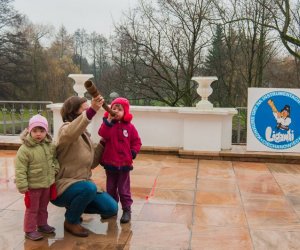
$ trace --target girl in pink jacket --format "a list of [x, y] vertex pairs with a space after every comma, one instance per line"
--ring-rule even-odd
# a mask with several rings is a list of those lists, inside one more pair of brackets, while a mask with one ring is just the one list
[[98, 134], [102, 137], [102, 141], [105, 145], [100, 164], [106, 169], [107, 182], [106, 187], [107, 191], [117, 202], [120, 200], [122, 206], [123, 212], [120, 222], [123, 223], [128, 223], [131, 218], [131, 206], [133, 202], [130, 190], [130, 178], [129, 171], [133, 169], [132, 163], [141, 147], [141, 140], [135, 127], [131, 122], [133, 116], [131, 115], [129, 110], [130, 106], [129, 101], [125, 98], [115, 98], [111, 105], [112, 110], [117, 114], [113, 117], [106, 112], [103, 118], [103, 122], [98, 132]]

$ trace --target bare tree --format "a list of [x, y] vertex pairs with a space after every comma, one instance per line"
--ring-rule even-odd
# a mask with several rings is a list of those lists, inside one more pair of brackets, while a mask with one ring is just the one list
[[190, 79], [195, 75], [200, 73], [200, 68], [203, 61], [203, 50], [210, 43], [209, 25], [212, 18], [211, 1], [191, 0], [170, 0], [166, 1], [157, 1], [155, 5], [146, 4], [146, 1], [141, 1], [140, 6], [127, 16], [127, 18], [123, 24], [118, 26], [117, 31], [125, 37], [130, 40], [134, 47], [132, 47], [131, 60], [134, 80], [130, 86], [131, 91], [141, 90], [144, 97], [172, 106], [182, 105], [189, 106], [193, 105], [197, 97], [195, 90], [195, 83]]
[[273, 29], [278, 33], [281, 40], [283, 44], [290, 54], [300, 59], [299, 49], [300, 43], [300, 39], [299, 35], [300, 31], [300, 22], [299, 13], [300, 5], [298, 0], [294, 1], [284, 0], [272, 0], [270, 4], [266, 4], [265, 1], [260, 0], [259, 3], [271, 13], [273, 20], [272, 24], [267, 24], [266, 26]]
[[73, 37], [74, 43], [73, 41], [74, 51], [74, 59], [75, 63], [79, 66], [80, 71], [82, 72], [83, 67], [84, 51], [87, 49], [88, 45], [88, 35], [85, 29], [77, 29], [74, 34]]
[[56, 35], [55, 40], [52, 44], [51, 46], [50, 53], [52, 50], [53, 55], [57, 57], [58, 58], [62, 58], [65, 56], [72, 56], [73, 54], [73, 47], [74, 49], [73, 41], [73, 37], [69, 34], [68, 33], [65, 27], [62, 25]]
[[[295, 87], [299, 86], [300, 78], [299, 70], [300, 64], [299, 66], [300, 54], [299, 50], [300, 44], [300, 4], [299, 0], [292, 1], [286, 0], [274, 0], [273, 3], [276, 8], [271, 8], [270, 6], [266, 6], [273, 17], [273, 21], [272, 25], [267, 26], [271, 28], [277, 32], [282, 43], [287, 50], [291, 55], [295, 57], [294, 64], [295, 62], [295, 67], [296, 79], [293, 80]], [[264, 1], [260, 1], [260, 5], [264, 5]]]
[[[215, 19], [224, 27], [225, 58], [223, 65], [227, 69], [222, 82], [225, 85], [223, 89], [229, 97], [227, 105], [246, 105], [247, 94], [244, 90], [250, 87], [263, 87], [267, 81], [264, 76], [264, 70], [271, 59], [275, 56], [277, 47], [274, 44], [274, 38], [272, 37], [271, 30], [267, 26], [271, 21], [271, 17], [266, 7], [254, 1], [243, 0], [239, 1], [232, 0], [225, 3], [215, 1], [215, 5], [218, 12], [219, 20]], [[267, 0], [263, 0], [267, 6]]]
[[89, 48], [90, 54], [89, 52], [89, 57], [91, 57], [92, 61], [93, 74], [97, 84], [99, 84], [103, 73], [105, 69], [108, 65], [108, 59], [109, 47], [107, 39], [102, 35], [100, 35], [95, 32], [93, 32], [89, 37], [88, 42]]
[[111, 58], [113, 62], [113, 69], [114, 75], [111, 76], [111, 92], [116, 92], [120, 95], [132, 99], [140, 99], [144, 96], [139, 95], [141, 89], [136, 89], [135, 79], [134, 75], [139, 71], [138, 67], [137, 58], [137, 54], [136, 45], [127, 34], [117, 32], [115, 36], [112, 37], [111, 44]]
[[30, 77], [31, 81], [30, 83], [33, 88], [31, 88], [30, 95], [35, 97], [35, 100], [44, 100], [48, 96], [47, 89], [45, 84], [42, 80], [44, 72], [47, 67], [45, 64], [45, 54], [44, 56], [45, 51], [42, 45], [42, 39], [46, 39], [50, 37], [52, 33], [54, 28], [52, 26], [42, 25], [35, 25], [31, 23], [27, 23], [24, 27], [24, 34], [26, 34], [26, 38], [29, 45], [26, 53], [28, 58], [28, 69], [30, 73]]

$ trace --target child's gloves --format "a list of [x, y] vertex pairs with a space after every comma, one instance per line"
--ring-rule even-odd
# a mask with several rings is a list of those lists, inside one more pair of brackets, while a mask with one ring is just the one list
[[99, 142], [104, 148], [105, 146], [105, 141], [102, 137], [101, 140]]
[[133, 149], [132, 151], [131, 149], [132, 159], [135, 159], [137, 154], [136, 153]]
[[26, 208], [30, 208], [30, 198], [29, 191], [27, 191], [25, 192], [24, 201]]
[[50, 200], [55, 200], [57, 197], [57, 192], [56, 185], [54, 182], [50, 187]]

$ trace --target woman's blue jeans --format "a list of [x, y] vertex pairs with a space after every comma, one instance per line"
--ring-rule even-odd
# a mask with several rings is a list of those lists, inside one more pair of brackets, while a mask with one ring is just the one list
[[99, 193], [95, 184], [91, 181], [80, 181], [75, 183], [70, 186], [55, 200], [51, 202], [55, 205], [61, 207], [65, 207], [66, 209], [65, 217], [68, 222], [74, 224], [80, 224], [80, 216], [84, 213], [94, 214], [98, 214], [106, 216], [112, 216], [117, 214], [118, 208], [118, 204], [109, 194], [105, 192]]

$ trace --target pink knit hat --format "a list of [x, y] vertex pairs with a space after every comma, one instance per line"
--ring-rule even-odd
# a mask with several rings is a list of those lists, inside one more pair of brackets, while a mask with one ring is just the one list
[[29, 124], [28, 129], [30, 133], [31, 131], [34, 127], [41, 127], [45, 129], [47, 133], [48, 131], [48, 122], [46, 118], [38, 114], [34, 116], [29, 120]]
[[[126, 122], [130, 122], [132, 120], [133, 116], [130, 112], [130, 104], [128, 100], [128, 99], [120, 97], [115, 99], [114, 99], [111, 104], [110, 107], [113, 107], [113, 105], [118, 104], [122, 105], [122, 106], [124, 110], [124, 115], [123, 120]], [[108, 118], [108, 114], [106, 111], [104, 114], [104, 117]]]

